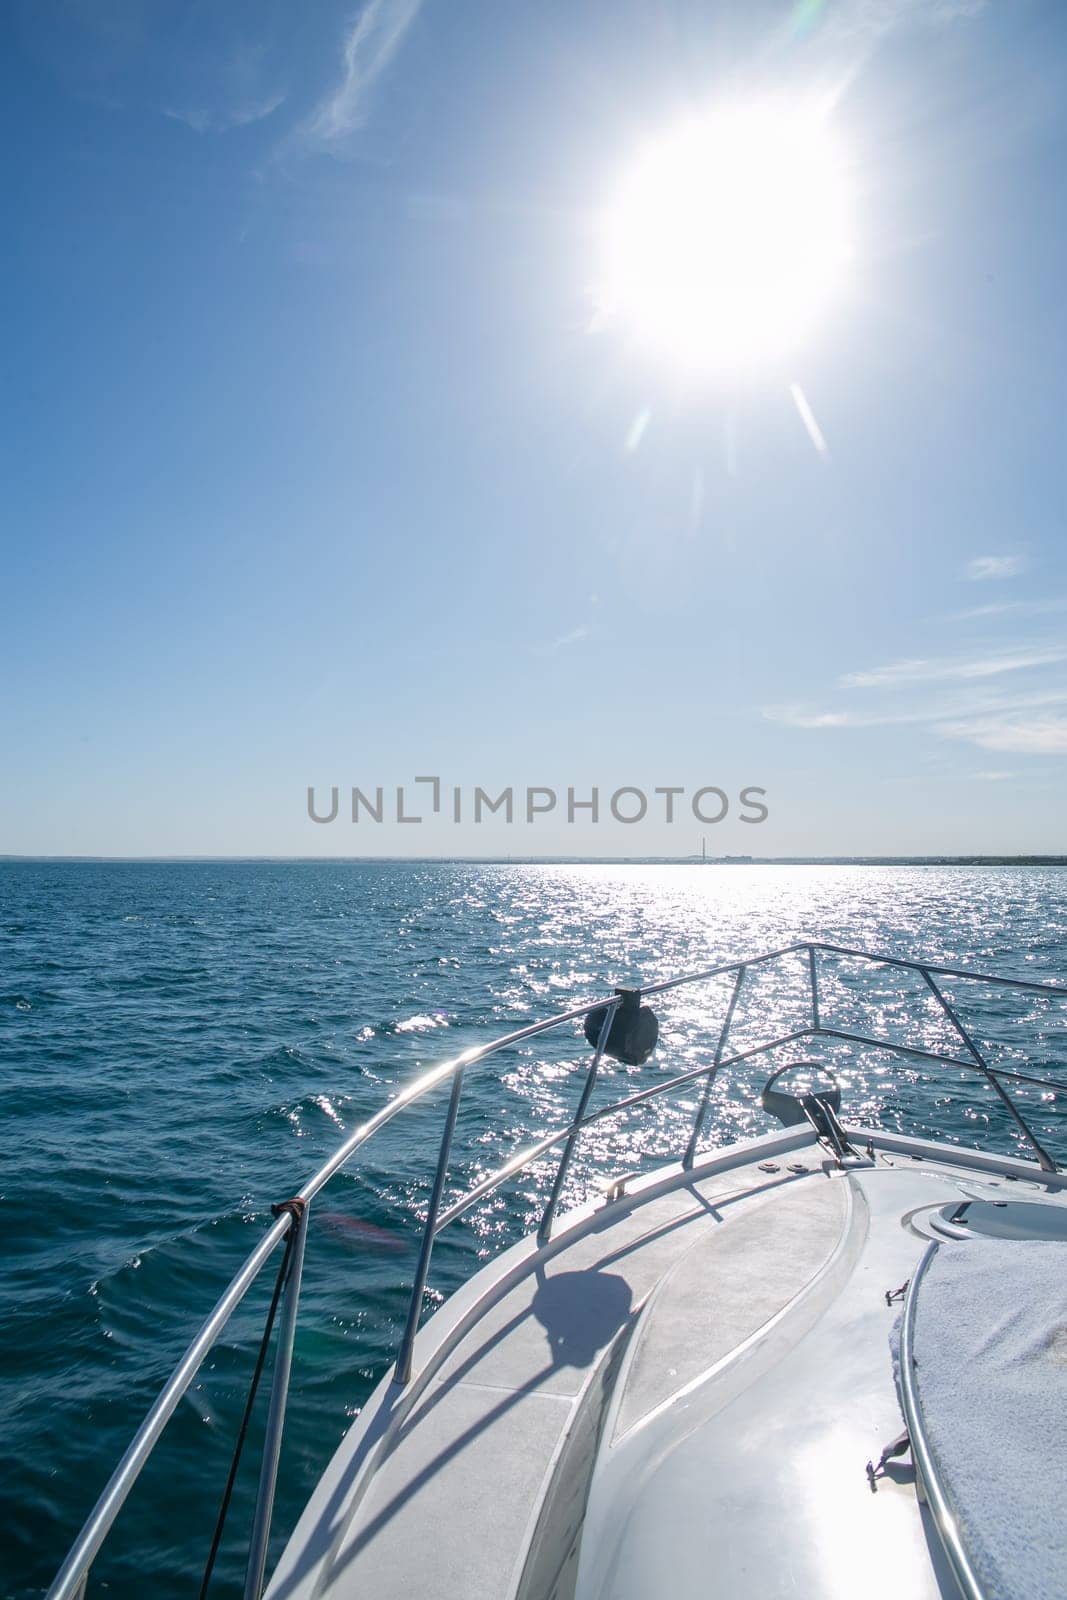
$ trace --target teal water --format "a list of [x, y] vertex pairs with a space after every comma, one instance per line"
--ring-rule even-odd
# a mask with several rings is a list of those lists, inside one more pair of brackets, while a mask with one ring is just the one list
[[[270, 1202], [291, 1194], [345, 1134], [423, 1066], [623, 981], [648, 981], [812, 937], [1043, 981], [1067, 982], [1067, 872], [1044, 868], [146, 864], [0, 863], [0, 1062], [4, 1268], [0, 1283], [0, 1593], [12, 1600], [39, 1595], [176, 1358], [264, 1227]], [[413, 1260], [413, 1220], [427, 1196], [443, 1107], [440, 1098], [397, 1119], [318, 1200], [312, 1225], [276, 1522], [276, 1548], [394, 1349]], [[174, 1419], [95, 1569], [91, 1587], [114, 1597], [195, 1595], [269, 1289], [266, 1274]], [[565, 1119], [577, 1096], [582, 1055], [576, 1030], [493, 1059], [468, 1076], [456, 1145], [456, 1181], [488, 1171], [519, 1145]], [[886, 1124], [1010, 1150], [1018, 1139], [988, 1090], [959, 1070], [892, 1065], [870, 1052], [838, 1054], [848, 1109]], [[1034, 997], [978, 989], [967, 1000], [967, 1016], [995, 1059], [1063, 1074], [1066, 1010]], [[544, 1194], [544, 1171], [530, 1171], [441, 1238], [433, 1263], [436, 1301], [503, 1243], [529, 1230]], [[695, 1105], [691, 1092], [597, 1126], [576, 1165], [569, 1200], [588, 1194], [598, 1157], [620, 1169], [677, 1155]], [[840, 1016], [935, 1050], [950, 1040], [920, 994], [879, 977], [862, 989], [848, 965], [826, 976], [826, 1003]], [[662, 1040], [640, 1083], [708, 1061], [726, 1000], [723, 986], [682, 991], [661, 1006]], [[767, 1128], [754, 1100], [763, 1074], [746, 1065], [716, 1088], [709, 1145]], [[738, 1042], [790, 1026], [803, 1002], [802, 973], [794, 963], [773, 995], [765, 973], [738, 1018]], [[235, 1593], [253, 1483], [243, 1477], [213, 1594]], [[1018, 1095], [1037, 1132], [1067, 1161], [1063, 1099], [1032, 1087]], [[604, 1094], [619, 1095], [622, 1068], [605, 1075]]]

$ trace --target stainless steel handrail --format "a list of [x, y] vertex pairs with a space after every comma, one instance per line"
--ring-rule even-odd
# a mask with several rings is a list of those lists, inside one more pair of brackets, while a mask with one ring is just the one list
[[[682, 1162], [691, 1166], [706, 1116], [713, 1082], [719, 1071], [808, 1036], [835, 1039], [976, 1071], [992, 1086], [1046, 1171], [1057, 1169], [999, 1080], [1003, 1076], [1057, 1088], [1065, 1085], [989, 1065], [939, 988], [936, 976], [1067, 998], [1067, 987], [987, 975], [815, 941], [801, 941], [769, 952], [644, 986], [644, 997], [731, 975], [735, 981], [711, 1065], [695, 1068], [590, 1112], [588, 1106], [620, 995], [616, 991], [466, 1050], [420, 1075], [350, 1135], [303, 1185], [297, 1198], [304, 1202], [299, 1223], [287, 1212], [276, 1220], [248, 1257], [185, 1352], [115, 1470], [48, 1591], [45, 1600], [81, 1600], [91, 1564], [171, 1415], [209, 1352], [269, 1257], [294, 1225], [301, 1229], [285, 1292], [244, 1598], [258, 1600], [262, 1587], [297, 1316], [300, 1275], [310, 1202], [368, 1140], [391, 1120], [450, 1079], [451, 1092], [396, 1372], [397, 1383], [407, 1383], [435, 1237], [450, 1223], [504, 1182], [561, 1143], [564, 1147], [538, 1234], [547, 1242], [577, 1139], [588, 1125], [704, 1078], [706, 1083]], [[519, 1153], [441, 1211], [465, 1070], [489, 1057], [580, 1019], [599, 1007], [606, 1011], [573, 1121]], [[932, 992], [969, 1054], [965, 1057], [924, 1050], [827, 1026], [822, 1020], [817, 953], [916, 971]], [[812, 1023], [728, 1056], [726, 1051], [737, 1002], [748, 970], [797, 954], [806, 955]]]
[[544, 1211], [538, 1231], [538, 1240], [542, 1245], [548, 1240], [567, 1173], [572, 1160], [579, 1131], [583, 1123], [607, 1042], [621, 1002], [621, 997], [605, 1007], [594, 1052], [581, 1093], [573, 1125], [569, 1131], [561, 1154], [549, 1199]]
[[915, 1379], [914, 1332], [918, 1291], [924, 1276], [939, 1247], [936, 1242], [926, 1250], [906, 1292], [901, 1322], [899, 1358], [901, 1401], [915, 1465], [925, 1491], [941, 1542], [965, 1600], [986, 1600], [986, 1593], [974, 1569], [963, 1541], [956, 1516], [949, 1501], [927, 1435]]

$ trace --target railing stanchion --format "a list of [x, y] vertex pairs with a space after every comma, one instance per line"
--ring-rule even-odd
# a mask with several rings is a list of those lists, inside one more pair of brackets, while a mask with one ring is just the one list
[[919, 967], [921, 975], [946, 1014], [964, 1044], [1027, 1140], [1036, 1152], [1040, 1166], [1044, 1171], [1058, 1172], [1057, 1164], [1041, 1144], [996, 1076], [995, 1070], [990, 1067], [964, 1027], [951, 1004], [941, 991], [927, 967]]
[[546, 1243], [550, 1236], [552, 1225], [583, 1119], [594, 1087], [608, 1037], [622, 997], [618, 997], [608, 1005], [597, 1038], [597, 1043], [581, 1094], [571, 1130], [561, 1155], [549, 1200], [543, 1213], [537, 1236], [540, 1244]]
[[812, 1022], [813, 1032], [817, 1035], [821, 1030], [820, 1015], [820, 1001], [815, 946], [809, 943], [808, 954], [810, 979]]
[[259, 1600], [263, 1589], [271, 1523], [290, 1378], [310, 1206], [305, 1204], [293, 1226], [296, 1230], [284, 1291], [259, 1481], [246, 1573], [244, 1600]]
[[683, 1159], [683, 1167], [692, 1167], [697, 1147], [708, 1110], [713, 1082], [721, 1065], [735, 1010], [746, 972], [746, 967], [743, 963], [739, 967], [711, 1067], [708, 1073], [691, 1134]]
[[410, 1380], [412, 1367], [413, 1347], [420, 1319], [423, 1295], [427, 1281], [436, 1228], [446, 1177], [451, 1146], [456, 1124], [464, 1072], [461, 1066], [454, 1074], [431, 1197], [423, 1234], [404, 1333], [396, 1362], [395, 1381], [403, 1386]]

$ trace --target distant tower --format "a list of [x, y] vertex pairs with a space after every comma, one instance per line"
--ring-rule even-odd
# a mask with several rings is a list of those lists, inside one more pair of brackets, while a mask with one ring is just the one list
[[706, 864], [706, 836], [702, 836], [702, 843], [701, 858], [702, 864]]

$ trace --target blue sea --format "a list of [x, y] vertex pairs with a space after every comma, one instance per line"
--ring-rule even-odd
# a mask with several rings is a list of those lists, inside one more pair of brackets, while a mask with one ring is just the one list
[[[0, 864], [0, 1071], [3, 1129], [3, 1272], [0, 1276], [0, 1593], [13, 1600], [41, 1594], [127, 1442], [192, 1334], [269, 1220], [269, 1203], [290, 1196], [340, 1140], [418, 1071], [463, 1049], [622, 983], [648, 982], [809, 937], [1046, 982], [1067, 982], [1067, 872], [1052, 868], [9, 862]], [[444, 1105], [439, 1095], [396, 1119], [317, 1200], [313, 1214], [275, 1526], [275, 1555], [327, 1460], [394, 1352], [414, 1258], [415, 1220], [426, 1203]], [[114, 1597], [195, 1595], [274, 1274], [267, 1271], [182, 1404], [95, 1567], [89, 1590]], [[468, 1074], [456, 1143], [453, 1191], [570, 1114], [587, 1057], [577, 1026], [494, 1058]], [[1018, 1135], [977, 1075], [831, 1047], [849, 1113], [967, 1143], [1019, 1149]], [[1067, 1010], [1037, 996], [954, 985], [949, 990], [996, 1062], [1062, 1072]], [[617, 1172], [679, 1155], [697, 1098], [690, 1089], [599, 1124], [586, 1137], [566, 1200], [589, 1195], [598, 1162]], [[493, 1251], [531, 1228], [546, 1194], [546, 1167], [530, 1169], [439, 1239], [429, 1297], [436, 1303]], [[917, 985], [878, 968], [869, 984], [847, 963], [826, 969], [824, 1004], [853, 1021], [931, 1049], [958, 1048]], [[729, 991], [722, 981], [663, 997], [660, 1046], [645, 1068], [606, 1070], [601, 1093], [612, 1098], [709, 1061]], [[802, 963], [760, 973], [738, 1015], [738, 1043], [792, 1027], [805, 1006]], [[723, 1075], [713, 1096], [708, 1145], [767, 1130], [757, 1097], [765, 1071], [752, 1061]], [[239, 1594], [257, 1451], [249, 1449], [212, 1594]], [[1067, 1161], [1064, 1097], [1023, 1086], [1019, 1102], [1054, 1154]]]

